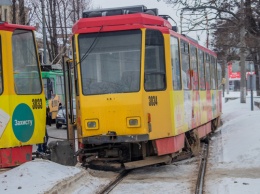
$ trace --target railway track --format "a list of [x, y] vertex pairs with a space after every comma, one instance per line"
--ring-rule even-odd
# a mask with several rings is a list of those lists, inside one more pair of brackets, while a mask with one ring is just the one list
[[204, 183], [204, 179], [205, 175], [207, 162], [208, 154], [209, 145], [205, 143], [203, 143], [201, 148], [202, 150], [200, 159], [199, 164], [199, 170], [197, 179], [196, 186], [195, 194], [202, 194], [203, 192]]
[[118, 184], [128, 175], [131, 170], [122, 170], [117, 177], [104, 188], [97, 194], [107, 194], [111, 192], [117, 185]]

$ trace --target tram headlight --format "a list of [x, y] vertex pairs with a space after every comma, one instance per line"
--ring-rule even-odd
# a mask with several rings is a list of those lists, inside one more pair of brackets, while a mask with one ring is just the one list
[[96, 122], [92, 121], [91, 121], [87, 123], [88, 128], [96, 128]]
[[90, 130], [94, 129], [98, 129], [99, 128], [98, 124], [98, 120], [96, 119], [92, 119], [90, 120], [85, 120], [85, 125], [86, 129]]
[[128, 118], [127, 119], [127, 127], [140, 127], [141, 125], [140, 121], [140, 117], [130, 117]]

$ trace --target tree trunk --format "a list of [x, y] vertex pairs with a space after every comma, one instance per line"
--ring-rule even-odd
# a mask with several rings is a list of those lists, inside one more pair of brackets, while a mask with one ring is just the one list
[[26, 24], [25, 17], [25, 13], [24, 0], [19, 0], [19, 24], [25, 25]]
[[12, 8], [13, 16], [12, 23], [15, 24], [16, 24], [16, 0], [12, 0]]
[[51, 13], [52, 18], [52, 22], [53, 34], [51, 40], [52, 41], [51, 44], [53, 45], [53, 49], [54, 53], [53, 53], [54, 58], [52, 62], [53, 62], [53, 64], [57, 63], [58, 59], [58, 57], [57, 57], [59, 53], [58, 44], [57, 38], [58, 40], [57, 33], [57, 23], [56, 12], [57, 4], [57, 0], [53, 0], [52, 3], [53, 1], [53, 11]]

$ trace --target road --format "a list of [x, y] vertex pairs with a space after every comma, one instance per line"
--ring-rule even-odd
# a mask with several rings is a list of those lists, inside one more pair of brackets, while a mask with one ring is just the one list
[[[51, 126], [47, 125], [47, 129], [49, 137], [48, 142], [49, 144], [52, 141], [62, 141], [67, 140], [67, 127], [65, 126], [63, 126], [59, 129], [57, 129], [55, 123], [54, 124], [53, 122]], [[35, 145], [33, 145], [33, 151], [36, 151], [37, 150], [37, 146]], [[76, 147], [76, 151], [78, 147], [78, 145], [77, 147], [78, 143], [76, 139], [75, 143]], [[77, 137], [77, 133], [75, 129], [75, 137]]]
[[48, 142], [52, 141], [61, 140], [67, 140], [67, 128], [66, 126], [62, 126], [62, 128], [58, 129], [56, 127], [55, 123], [51, 123], [53, 124], [51, 126], [47, 126], [47, 130], [48, 132], [49, 138]]

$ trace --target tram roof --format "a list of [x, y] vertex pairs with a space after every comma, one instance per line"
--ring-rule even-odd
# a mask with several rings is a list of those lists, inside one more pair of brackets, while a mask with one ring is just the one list
[[36, 28], [32, 26], [23, 25], [17, 24], [11, 24], [7, 22], [0, 22], [0, 30], [13, 31], [17, 29], [31, 30], [35, 30]]
[[73, 33], [79, 33], [90, 32], [90, 28], [96, 28], [96, 32], [100, 31], [97, 29], [99, 29], [103, 28], [102, 32], [103, 31], [105, 27], [118, 27], [118, 29], [122, 29], [129, 28], [135, 26], [138, 28], [146, 25], [149, 26], [159, 27], [163, 27], [167, 29], [172, 29], [172, 25], [166, 20], [159, 16], [150, 15], [143, 13], [137, 13], [133, 14], [121, 15], [110, 16], [100, 17], [86, 18], [82, 18], [72, 27]]

